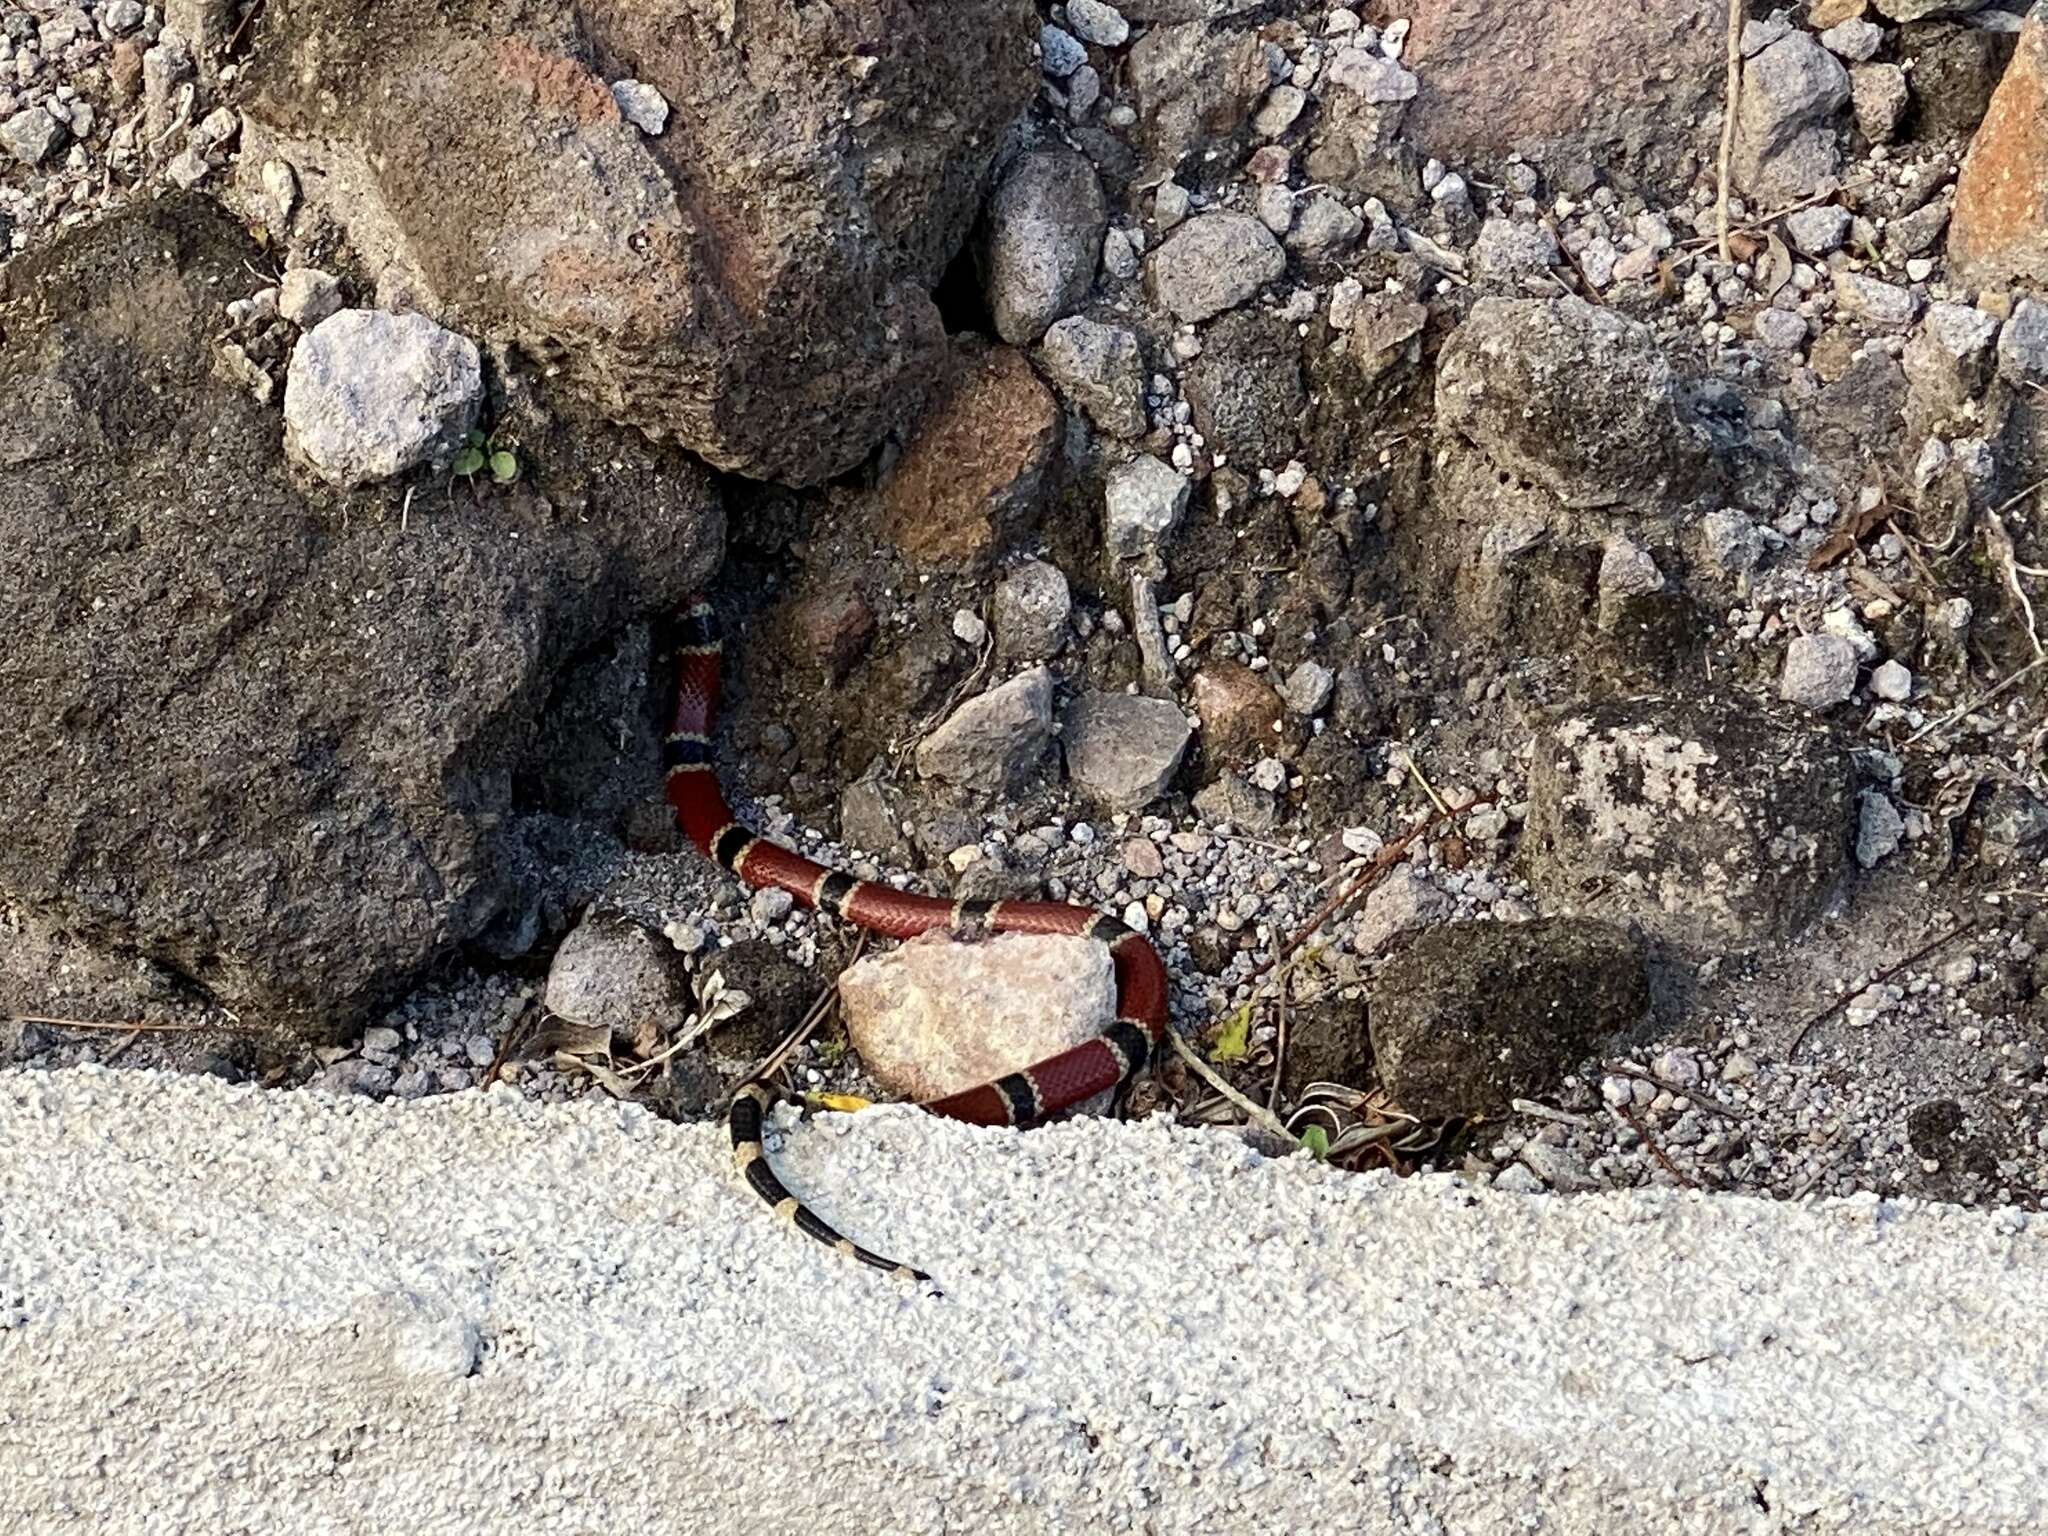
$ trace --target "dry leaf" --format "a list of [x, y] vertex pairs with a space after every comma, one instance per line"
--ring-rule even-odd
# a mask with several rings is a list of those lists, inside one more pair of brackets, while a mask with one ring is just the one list
[[1731, 233], [1729, 242], [1731, 254], [1736, 261], [1749, 261], [1762, 249], [1762, 243], [1753, 235], [1743, 231], [1736, 231]]
[[806, 1102], [815, 1109], [849, 1113], [854, 1113], [872, 1107], [873, 1101], [857, 1095], [823, 1092], [806, 1094]]
[[1757, 271], [1757, 282], [1766, 297], [1773, 297], [1792, 280], [1794, 260], [1784, 241], [1774, 232], [1767, 235], [1764, 258]]

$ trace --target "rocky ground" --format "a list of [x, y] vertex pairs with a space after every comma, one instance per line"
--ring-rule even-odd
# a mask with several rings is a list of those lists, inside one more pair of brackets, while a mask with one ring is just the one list
[[[861, 946], [853, 932], [733, 883], [679, 845], [658, 795], [658, 615], [708, 570], [729, 637], [722, 776], [763, 829], [862, 875], [975, 898], [1044, 895], [1109, 909], [1152, 935], [1176, 980], [1175, 1023], [1235, 1099], [1169, 1056], [1129, 1109], [1305, 1133], [1340, 1161], [1461, 1168], [1509, 1188], [1569, 1191], [1672, 1182], [1791, 1198], [1863, 1190], [2036, 1207], [2048, 1191], [2048, 832], [2039, 489], [2048, 471], [2048, 22], [2016, 3], [1830, 0], [1748, 18], [1727, 260], [1715, 225], [1724, 15], [1717, 0], [1618, 14], [1475, 0], [1312, 8], [1218, 0], [984, 0], [932, 28], [879, 5], [650, 22], [621, 6], [456, 24], [410, 2], [367, 30], [340, 4], [114, 4], [0, 10], [0, 498], [0, 588], [23, 622], [0, 679], [26, 706], [1, 755], [0, 996], [17, 1061], [174, 1063], [275, 1084], [408, 1097], [510, 1081], [543, 1098], [618, 1092], [694, 1117], [795, 1025]], [[872, 1092], [856, 1016], [793, 1059], [801, 1088]], [[1324, 925], [1310, 922], [1419, 817], [1466, 804]], [[1017, 989], [937, 1018], [1029, 1055]]]

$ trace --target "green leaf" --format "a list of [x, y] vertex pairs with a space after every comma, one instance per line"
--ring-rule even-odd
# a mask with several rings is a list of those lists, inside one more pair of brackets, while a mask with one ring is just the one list
[[491, 454], [489, 462], [493, 478], [499, 485], [509, 485], [519, 477], [520, 467], [516, 454], [508, 450], [499, 449]]
[[485, 457], [481, 449], [472, 446], [461, 449], [455, 456], [452, 469], [457, 476], [472, 477], [481, 472], [485, 465]]
[[1216, 1064], [1243, 1060], [1248, 1053], [1252, 1008], [1247, 1004], [1228, 1017], [1216, 1031], [1209, 1052], [1210, 1060]]
[[1318, 1161], [1326, 1161], [1329, 1154], [1329, 1138], [1326, 1130], [1321, 1125], [1311, 1125], [1300, 1136], [1301, 1145]]
[[488, 440], [483, 432], [476, 430], [471, 430], [467, 435], [465, 442], [467, 447], [476, 450], [482, 450], [486, 448]]

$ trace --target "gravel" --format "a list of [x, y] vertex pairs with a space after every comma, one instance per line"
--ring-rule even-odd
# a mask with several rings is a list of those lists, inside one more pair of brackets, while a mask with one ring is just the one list
[[11, 1529], [232, 1529], [585, 1530], [600, 1485], [608, 1531], [673, 1530], [677, 1508], [710, 1536], [758, 1530], [762, 1510], [799, 1510], [817, 1532], [1290, 1529], [1524, 1531], [1532, 1507], [1564, 1529], [1756, 1533], [1766, 1507], [1806, 1531], [1882, 1536], [2040, 1529], [2048, 1514], [2029, 1426], [2048, 1415], [2048, 1237], [2039, 1218], [1871, 1200], [1776, 1206], [1664, 1192], [1570, 1200], [1478, 1190], [1451, 1178], [1342, 1177], [1303, 1159], [1265, 1163], [1230, 1135], [1083, 1121], [1016, 1136], [890, 1113], [822, 1117], [772, 1153], [828, 1219], [935, 1272], [943, 1298], [904, 1290], [777, 1225], [733, 1178], [721, 1129], [679, 1129], [613, 1103], [544, 1109], [501, 1093], [378, 1107], [141, 1073], [0, 1074], [0, 1347], [26, 1368], [1, 1371], [0, 1519]]

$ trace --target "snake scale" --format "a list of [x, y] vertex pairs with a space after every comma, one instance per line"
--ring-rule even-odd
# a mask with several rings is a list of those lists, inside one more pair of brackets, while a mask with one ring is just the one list
[[[1167, 1026], [1168, 987], [1163, 963], [1145, 936], [1114, 917], [1070, 904], [1038, 901], [948, 901], [904, 892], [835, 871], [754, 833], [734, 816], [714, 770], [712, 742], [724, 655], [714, 608], [700, 597], [688, 604], [677, 629], [675, 710], [664, 748], [666, 795], [685, 834], [704, 854], [752, 887], [784, 889], [798, 902], [878, 935], [902, 941], [938, 929], [965, 939], [1004, 933], [1087, 936], [1108, 944], [1114, 967], [1118, 1017], [1102, 1034], [1022, 1070], [918, 1106], [932, 1114], [980, 1126], [1028, 1127], [1103, 1090], [1123, 1085], [1148, 1063]], [[775, 1175], [761, 1143], [763, 1121], [775, 1093], [758, 1076], [741, 1085], [730, 1106], [729, 1125], [737, 1168], [761, 1199], [798, 1230], [867, 1265], [919, 1282], [930, 1277], [853, 1243], [807, 1208]]]

